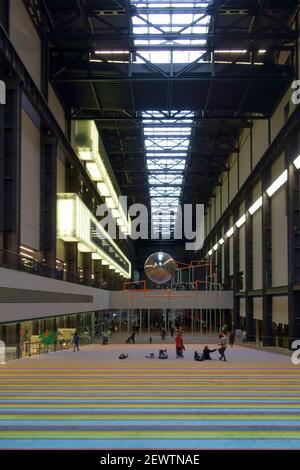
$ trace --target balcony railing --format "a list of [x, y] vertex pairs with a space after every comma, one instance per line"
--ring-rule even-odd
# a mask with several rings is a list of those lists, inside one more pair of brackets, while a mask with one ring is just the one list
[[26, 258], [24, 256], [9, 250], [0, 249], [0, 267], [2, 267], [45, 277], [80, 284], [91, 287], [95, 287], [99, 288], [102, 286], [94, 280], [88, 280], [82, 276], [78, 268], [78, 274], [74, 275], [65, 271], [62, 269], [58, 269], [52, 270], [51, 267], [44, 263], [38, 261], [34, 259]]

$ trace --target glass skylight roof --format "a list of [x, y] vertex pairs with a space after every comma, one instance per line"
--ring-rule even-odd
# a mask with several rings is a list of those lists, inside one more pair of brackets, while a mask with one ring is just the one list
[[[143, 129], [145, 141], [145, 148], [148, 173], [148, 180], [150, 189], [151, 207], [152, 230], [155, 235], [165, 238], [170, 238], [174, 230], [184, 176], [185, 167], [190, 144], [190, 139], [192, 127], [188, 123], [192, 122], [193, 113], [189, 111], [179, 111], [173, 110], [169, 112], [165, 111], [146, 111], [142, 113], [143, 121]], [[149, 117], [152, 122], [149, 124]]]
[[[149, 61], [157, 64], [168, 63], [190, 63], [196, 61], [201, 62], [201, 58], [206, 52], [202, 50], [185, 50], [184, 46], [205, 46], [206, 42], [205, 36], [200, 38], [186, 37], [188, 35], [205, 35], [208, 31], [211, 16], [205, 13], [205, 8], [211, 4], [213, 0], [208, 0], [204, 2], [196, 2], [184, 3], [177, 0], [171, 0], [168, 2], [162, 2], [158, 1], [154, 2], [147, 1], [131, 0], [131, 3], [137, 7], [137, 15], [132, 17], [133, 29], [135, 36], [134, 43], [140, 56], [136, 58], [136, 62], [143, 62], [143, 58]], [[184, 8], [185, 13], [176, 13], [176, 8]], [[153, 46], [156, 50], [146, 50], [145, 47]], [[174, 37], [165, 37], [165, 33], [174, 34]], [[202, 12], [196, 12], [201, 6]], [[177, 50], [173, 50], [172, 46], [177, 46]], [[164, 46], [162, 51], [158, 46]], [[178, 50], [178, 46], [182, 46], [182, 49]], [[165, 46], [170, 46], [169, 50]], [[163, 13], [157, 9], [163, 10]], [[187, 12], [191, 9], [190, 13]]]
[[[194, 113], [189, 110], [147, 110], [142, 113], [144, 140], [151, 204], [152, 229], [154, 234], [166, 238], [171, 237], [174, 230], [181, 194], [187, 157], [190, 147], [190, 143]], [[130, 0], [137, 9], [137, 14], [132, 18], [133, 32], [135, 36], [134, 43], [136, 51], [135, 61], [140, 62], [150, 61], [155, 64], [167, 64], [171, 63], [186, 64], [193, 62], [201, 62], [206, 52], [203, 48], [206, 44], [205, 34], [209, 31], [210, 17], [206, 12], [206, 8], [211, 4], [213, 0], [184, 2], [177, 0], [164, 1], [154, 0]], [[201, 46], [198, 51], [196, 45]]]

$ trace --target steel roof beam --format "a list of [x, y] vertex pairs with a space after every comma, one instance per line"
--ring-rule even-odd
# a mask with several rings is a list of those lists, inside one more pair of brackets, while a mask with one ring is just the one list
[[85, 32], [76, 32], [76, 35], [68, 34], [64, 32], [54, 32], [48, 33], [48, 37], [51, 41], [56, 40], [62, 45], [64, 40], [68, 42], [75, 41], [73, 42], [92, 41], [95, 43], [99, 41], [101, 45], [102, 40], [109, 41], [120, 41], [120, 39], [135, 40], [152, 40], [171, 41], [180, 39], [181, 40], [224, 40], [233, 41], [235, 45], [239, 41], [264, 40], [293, 41], [297, 41], [297, 31], [283, 31], [269, 32], [263, 31], [259, 31], [255, 33], [241, 32], [231, 33], [213, 33], [209, 32], [203, 33], [181, 33], [167, 32], [159, 34], [137, 34], [139, 33], [132, 34], [124, 33], [122, 36], [121, 31], [118, 35], [106, 32], [100, 33], [89, 34]]
[[[198, 76], [190, 77], [162, 75], [148, 77], [149, 73], [142, 72], [145, 76], [134, 76], [130, 77], [124, 76], [117, 77], [114, 75], [110, 75], [99, 77], [90, 73], [85, 77], [77, 78], [79, 77], [68, 77], [52, 78], [52, 81], [56, 83], [83, 83], [87, 82], [102, 83], [108, 82], [112, 83], [123, 82], [153, 82], [160, 81], [164, 82], [171, 81], [176, 82], [185, 81], [189, 82], [191, 81], [196, 83], [201, 81], [210, 82], [209, 81], [226, 83], [235, 82], [244, 82], [252, 79], [258, 82], [282, 82], [287, 81], [290, 77], [284, 76], [279, 76], [274, 74], [273, 76], [266, 75], [266, 76], [245, 76], [231, 76], [233, 77], [225, 76]], [[290, 80], [292, 80], [291, 76]]]
[[[265, 120], [269, 118], [268, 114], [264, 115], [258, 115], [250, 114], [237, 116], [234, 111], [229, 114], [229, 111], [227, 116], [226, 114], [218, 116], [210, 116], [200, 117], [194, 116], [192, 120], [199, 123], [207, 121], [240, 121], [242, 127], [247, 127], [247, 128], [251, 126], [247, 120]], [[84, 115], [68, 116], [71, 119], [97, 120], [100, 124], [105, 122], [111, 125], [115, 122], [124, 122], [128, 121], [144, 123], [143, 122], [145, 118], [139, 117], [117, 117], [115, 118], [103, 117], [99, 115], [99, 111], [98, 110], [93, 113], [90, 112]], [[159, 118], [159, 120], [163, 122], [167, 122], [170, 118]], [[179, 122], [188, 118], [176, 118], [175, 120]], [[151, 122], [146, 125], [152, 126]]]

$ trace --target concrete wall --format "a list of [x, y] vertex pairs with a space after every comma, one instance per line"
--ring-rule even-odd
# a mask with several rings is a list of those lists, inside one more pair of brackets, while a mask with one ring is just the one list
[[22, 114], [21, 127], [22, 131], [21, 136], [21, 244], [25, 245], [38, 251], [40, 238], [40, 132], [33, 122], [23, 109]]
[[154, 309], [168, 308], [175, 309], [193, 308], [197, 309], [201, 308], [214, 309], [233, 309], [233, 293], [229, 291], [215, 292], [198, 292], [188, 291], [182, 292], [178, 291], [172, 292], [170, 297], [168, 291], [164, 291], [150, 290], [145, 293], [143, 292], [123, 291], [111, 292], [110, 308], [115, 309], [133, 308]]
[[263, 316], [263, 309], [262, 298], [260, 297], [258, 297], [253, 299], [253, 315], [254, 319], [258, 320], [262, 320]]
[[286, 296], [282, 296], [277, 297], [273, 297], [272, 302], [272, 316], [273, 322], [287, 325], [289, 324], [288, 315], [288, 297]]
[[[270, 132], [268, 120], [258, 120], [254, 121], [252, 129], [252, 156], [251, 153], [251, 131], [248, 129], [244, 129], [240, 137], [239, 142], [240, 152], [238, 157], [236, 153], [232, 154], [229, 159], [229, 173], [223, 173], [220, 179], [222, 186], [222, 208], [220, 216], [222, 215], [245, 181], [262, 157], [268, 148], [270, 143], [275, 139], [284, 124], [285, 108], [288, 102], [290, 109], [290, 114], [294, 111], [295, 107], [291, 101], [291, 95], [293, 90], [289, 89], [280, 102], [271, 119]], [[208, 224], [206, 226], [213, 230], [215, 223]], [[228, 189], [228, 181], [229, 183], [229, 192]], [[278, 163], [278, 168], [281, 166]], [[220, 190], [218, 187], [216, 191]], [[282, 161], [284, 162], [284, 157]]]
[[10, 22], [9, 26], [10, 34], [10, 38], [14, 46], [20, 57], [38, 88], [40, 89], [41, 81], [41, 46], [39, 37], [35, 29], [30, 17], [22, 0], [13, 0], [9, 2], [10, 6]]
[[241, 136], [240, 143], [239, 166], [239, 186], [241, 187], [249, 175], [251, 171], [251, 159], [249, 158], [251, 146], [251, 134], [249, 129], [245, 129]]
[[259, 120], [254, 123], [252, 131], [253, 151], [253, 169], [266, 151], [269, 145], [269, 126], [267, 120]]
[[[17, 303], [13, 302], [8, 303], [0, 302], [0, 323], [13, 321], [47, 317], [66, 314], [102, 310], [109, 308], [109, 292], [102, 290], [47, 278], [17, 271], [0, 268], [0, 288], [16, 289], [16, 294], [13, 298], [19, 297], [23, 295], [25, 299], [31, 292], [32, 303], [28, 302]], [[65, 293], [68, 297], [73, 294], [74, 298], [74, 302], [71, 300], [55, 303], [55, 294], [58, 298]], [[49, 293], [49, 297], [54, 298], [51, 302], [47, 301], [41, 302], [33, 302], [36, 297], [38, 301], [42, 293], [45, 294]], [[91, 301], [79, 303], [77, 295], [92, 297]], [[36, 291], [40, 291], [40, 296], [36, 296]], [[26, 292], [21, 293], [17, 291], [21, 289]]]
[[253, 231], [252, 235], [253, 239], [253, 290], [257, 290], [262, 288], [262, 212], [260, 208], [253, 216]]
[[246, 318], [246, 303], [245, 298], [240, 298], [240, 315], [242, 318]]
[[272, 283], [273, 287], [282, 286], [286, 286], [288, 283], [288, 261], [287, 252], [288, 248], [287, 227], [286, 202], [286, 189], [284, 188], [278, 191], [273, 197], [271, 202], [272, 206]]
[[48, 96], [48, 103], [49, 107], [60, 126], [63, 131], [65, 132], [66, 125], [65, 116], [64, 110], [60, 102], [51, 85], [49, 85]]
[[238, 158], [236, 154], [233, 154], [233, 155], [230, 159], [229, 184], [229, 202], [231, 202], [237, 193], [239, 188], [238, 183]]

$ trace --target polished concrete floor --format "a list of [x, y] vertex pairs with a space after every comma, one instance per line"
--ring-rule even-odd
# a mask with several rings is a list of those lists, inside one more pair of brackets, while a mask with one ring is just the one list
[[[292, 365], [290, 357], [237, 346], [226, 350], [227, 362], [219, 361], [217, 352], [212, 355], [215, 361], [195, 362], [192, 357], [197, 345], [187, 344], [184, 359], [176, 359], [174, 343], [162, 345], [168, 348], [169, 357], [166, 361], [157, 358], [160, 345], [122, 344], [97, 345], [83, 347], [79, 352], [67, 351], [14, 361], [0, 367], [0, 449], [150, 449], [300, 449], [300, 366]], [[124, 360], [117, 359], [121, 352], [128, 353], [128, 358]], [[152, 352], [156, 355], [153, 360], [144, 357]]]

